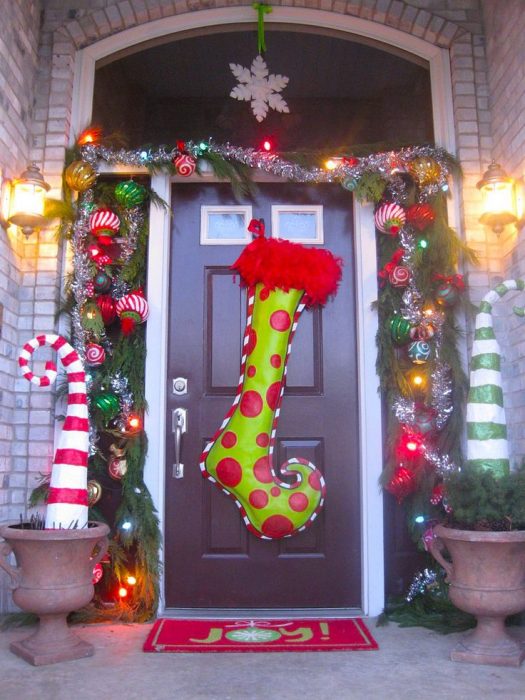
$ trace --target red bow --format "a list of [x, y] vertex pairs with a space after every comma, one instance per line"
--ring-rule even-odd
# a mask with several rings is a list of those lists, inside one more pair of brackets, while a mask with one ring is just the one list
[[463, 279], [463, 275], [457, 274], [447, 276], [436, 273], [432, 276], [434, 280], [443, 282], [445, 284], [451, 285], [457, 289], [457, 291], [461, 292], [465, 290], [465, 284]]
[[380, 288], [384, 287], [388, 278], [390, 273], [398, 266], [403, 256], [404, 251], [399, 247], [393, 254], [390, 261], [384, 265], [384, 267], [378, 272], [378, 276], [380, 279]]
[[265, 228], [264, 219], [252, 219], [249, 224], [248, 231], [254, 235], [260, 237], [264, 237], [265, 233]]

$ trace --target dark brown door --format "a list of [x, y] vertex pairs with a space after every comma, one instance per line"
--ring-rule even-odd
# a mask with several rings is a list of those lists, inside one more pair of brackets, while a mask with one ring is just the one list
[[[182, 183], [173, 186], [173, 222], [171, 256], [170, 321], [168, 373], [166, 494], [165, 573], [167, 607], [203, 608], [314, 608], [361, 607], [360, 494], [352, 205], [351, 195], [335, 185], [262, 183], [252, 204], [254, 217], [264, 219], [269, 230], [272, 204], [323, 205], [324, 245], [345, 260], [343, 279], [338, 295], [323, 308], [303, 313], [293, 342], [274, 455], [275, 468], [291, 456], [310, 459], [326, 476], [327, 496], [322, 514], [307, 531], [280, 541], [259, 540], [247, 531], [235, 504], [199, 473], [199, 458], [204, 446], [220, 425], [235, 396], [239, 376], [241, 340], [244, 328], [246, 295], [228, 268], [243, 249], [238, 245], [200, 245], [201, 206], [237, 204], [228, 184]], [[184, 478], [173, 479], [174, 446], [172, 432], [172, 410], [177, 407], [187, 408], [188, 431], [182, 438], [181, 460], [184, 464]], [[171, 393], [171, 382], [176, 377], [188, 378], [188, 393], [178, 396]]]

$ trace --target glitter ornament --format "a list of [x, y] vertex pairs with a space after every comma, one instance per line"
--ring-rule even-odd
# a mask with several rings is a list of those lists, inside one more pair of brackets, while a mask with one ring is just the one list
[[116, 317], [116, 303], [114, 299], [109, 295], [101, 295], [96, 298], [96, 303], [99, 309], [102, 319], [104, 326], [108, 326], [112, 324]]
[[401, 265], [397, 265], [389, 273], [389, 280], [390, 284], [394, 287], [405, 287], [410, 283], [411, 274], [409, 268]]
[[85, 355], [87, 364], [91, 366], [98, 366], [102, 364], [105, 360], [105, 352], [104, 348], [100, 345], [95, 343], [90, 343], [86, 345], [86, 351]]
[[124, 336], [132, 333], [137, 325], [146, 321], [149, 311], [148, 303], [139, 289], [126, 295], [119, 300], [116, 305], [116, 312], [121, 321], [121, 326]]
[[108, 466], [108, 472], [110, 477], [115, 480], [120, 481], [127, 472], [128, 466], [125, 457], [126, 452], [125, 448], [120, 448], [115, 444], [111, 444], [109, 449], [113, 456], [109, 461]]
[[94, 480], [90, 480], [87, 482], [88, 500], [88, 506], [91, 507], [95, 505], [100, 499], [102, 495], [102, 486], [98, 481]]
[[89, 218], [89, 225], [92, 235], [96, 236], [99, 244], [104, 245], [111, 245], [113, 236], [118, 233], [120, 226], [120, 219], [113, 211], [107, 208], [99, 208], [92, 212]]
[[420, 186], [425, 186], [439, 181], [441, 174], [441, 167], [437, 161], [430, 157], [418, 157], [408, 163], [408, 170]]
[[414, 364], [423, 364], [427, 362], [431, 358], [432, 354], [432, 349], [430, 345], [426, 342], [422, 341], [416, 341], [411, 343], [408, 347], [408, 355]]
[[413, 326], [408, 320], [399, 315], [394, 315], [389, 321], [391, 336], [394, 342], [398, 345], [403, 345], [409, 342], [410, 338], [410, 333]]
[[434, 337], [435, 331], [433, 324], [427, 321], [424, 321], [419, 324], [411, 329], [410, 334], [410, 338], [413, 340], [419, 340], [426, 341], [431, 339]]
[[422, 231], [435, 220], [435, 214], [431, 206], [427, 202], [413, 204], [407, 209], [406, 214], [407, 221], [420, 231]]
[[408, 468], [400, 466], [396, 469], [392, 477], [385, 486], [388, 491], [393, 494], [399, 503], [400, 503], [416, 489], [416, 483], [414, 475]]
[[191, 155], [185, 154], [181, 154], [172, 161], [179, 175], [184, 177], [188, 177], [194, 174], [196, 170], [196, 161]]
[[109, 421], [116, 417], [120, 410], [120, 404], [118, 396], [111, 392], [102, 392], [93, 397], [93, 404], [103, 417], [105, 421]]
[[392, 235], [396, 235], [404, 225], [406, 220], [405, 210], [399, 205], [395, 203], [383, 203], [377, 209], [374, 216], [375, 225], [378, 230], [383, 233]]
[[112, 283], [112, 279], [105, 271], [99, 270], [93, 280], [94, 288], [96, 292], [104, 294], [110, 290]]
[[146, 191], [144, 187], [132, 180], [128, 180], [120, 183], [116, 186], [114, 191], [115, 197], [118, 203], [125, 208], [129, 208], [140, 205], [144, 200], [146, 196]]
[[98, 175], [90, 164], [84, 161], [73, 161], [66, 169], [64, 174], [67, 185], [73, 190], [80, 192], [83, 192], [91, 187], [95, 182]]

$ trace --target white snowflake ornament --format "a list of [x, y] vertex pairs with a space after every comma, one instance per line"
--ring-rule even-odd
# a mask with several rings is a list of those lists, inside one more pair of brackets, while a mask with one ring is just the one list
[[232, 72], [239, 84], [232, 89], [230, 97], [243, 101], [251, 101], [252, 112], [258, 122], [262, 122], [267, 115], [269, 107], [279, 112], [286, 113], [290, 111], [286, 102], [279, 93], [287, 86], [289, 80], [288, 76], [270, 74], [266, 63], [260, 54], [252, 62], [251, 68], [245, 68], [239, 64], [229, 63]]

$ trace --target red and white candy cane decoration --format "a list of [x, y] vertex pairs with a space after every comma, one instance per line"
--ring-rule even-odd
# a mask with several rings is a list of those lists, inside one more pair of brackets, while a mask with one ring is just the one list
[[89, 426], [84, 367], [76, 351], [62, 336], [47, 334], [37, 336], [26, 343], [20, 352], [18, 361], [23, 375], [30, 382], [38, 386], [49, 386], [55, 381], [57, 374], [56, 365], [50, 361], [46, 363], [44, 377], [35, 376], [30, 370], [28, 364], [33, 352], [41, 346], [49, 345], [56, 351], [67, 373], [68, 385], [68, 402], [66, 416], [55, 454], [52, 470], [49, 492], [47, 500], [46, 529], [53, 529], [77, 527], [82, 528], [87, 526], [88, 514], [87, 472], [89, 441]]

